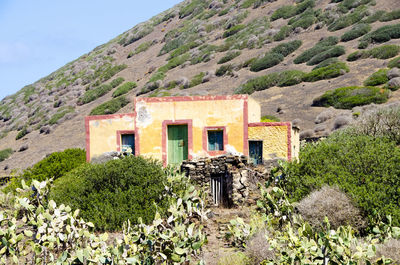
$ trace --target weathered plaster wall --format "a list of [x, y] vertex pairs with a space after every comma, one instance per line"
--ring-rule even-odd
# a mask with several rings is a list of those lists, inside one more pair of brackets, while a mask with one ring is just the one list
[[298, 128], [294, 127], [293, 127], [291, 131], [292, 137], [291, 135], [292, 151], [292, 159], [297, 159], [299, 158], [300, 144], [300, 131]]
[[87, 156], [89, 160], [93, 157], [98, 156], [106, 152], [117, 151], [117, 130], [135, 130], [134, 119], [134, 114], [118, 114], [114, 115], [94, 116], [86, 117], [86, 126], [87, 148]]
[[203, 127], [224, 126], [226, 131], [228, 144], [227, 148], [233, 149], [242, 154], [244, 150], [244, 124], [246, 123], [244, 107], [247, 102], [247, 96], [229, 96], [222, 99], [207, 97], [155, 98], [136, 98], [135, 104], [137, 112], [136, 126], [137, 134], [141, 137], [137, 137], [136, 147], [139, 151], [141, 155], [153, 157], [162, 160], [166, 153], [166, 149], [163, 150], [163, 134], [167, 133], [163, 129], [163, 122], [167, 121], [171, 123], [184, 120], [184, 123], [191, 119], [192, 129], [192, 136], [189, 129], [189, 141], [192, 141], [192, 149], [189, 148], [189, 158], [204, 157], [208, 155], [203, 149]]
[[260, 122], [261, 120], [261, 108], [258, 102], [252, 98], [250, 96], [248, 99], [248, 115], [249, 119], [248, 121], [249, 123], [253, 123]]
[[266, 126], [262, 126], [260, 122], [259, 126], [249, 126], [249, 140], [263, 140], [263, 159], [265, 160], [277, 158], [283, 158], [288, 159], [288, 125]]

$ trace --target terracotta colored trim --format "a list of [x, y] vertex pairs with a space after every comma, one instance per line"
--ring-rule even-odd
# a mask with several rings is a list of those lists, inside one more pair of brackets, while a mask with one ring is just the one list
[[[117, 130], [116, 135], [117, 152], [120, 152], [121, 150], [121, 135], [131, 134], [135, 134], [135, 132], [135, 130]], [[135, 150], [136, 150], [136, 146], [135, 145]], [[135, 139], [136, 139], [136, 135], [135, 135]], [[134, 141], [136, 142], [136, 140]], [[136, 143], [134, 144], [136, 145]], [[136, 155], [136, 151], [135, 152]]]
[[89, 117], [85, 117], [85, 123], [86, 141], [86, 161], [89, 162], [90, 162], [90, 130], [89, 121], [90, 121]]
[[[137, 113], [135, 109], [134, 113], [134, 117], [135, 135], [135, 156], [139, 156], [140, 154], [140, 135], [139, 128], [137, 126]], [[136, 99], [135, 97], [134, 102], [136, 105]]]
[[257, 123], [249, 123], [248, 126], [251, 127], [257, 127], [266, 126], [264, 127], [271, 126], [291, 126], [291, 123], [289, 122], [259, 122]]
[[[203, 128], [202, 143], [203, 151], [210, 155], [210, 156], [214, 156], [221, 155], [226, 153], [226, 146], [228, 143], [228, 138], [226, 126], [208, 126]], [[222, 130], [223, 132], [223, 144], [224, 150], [220, 151], [221, 150], [215, 151], [209, 151], [208, 148], [208, 136], [207, 132], [210, 131], [215, 131], [217, 130]]]
[[292, 138], [291, 133], [292, 127], [290, 122], [259, 122], [257, 123], [249, 123], [248, 126], [251, 127], [267, 127], [286, 126], [287, 128], [287, 157], [288, 161], [291, 161], [292, 157], [292, 146], [291, 142]]
[[248, 99], [247, 97], [244, 101], [243, 110], [243, 153], [245, 156], [249, 156], [249, 152], [248, 135]]
[[123, 114], [119, 114], [103, 115], [88, 116], [84, 117], [86, 118], [90, 121], [95, 120], [103, 120], [114, 119], [121, 118], [127, 116], [131, 117], [135, 117], [135, 113], [121, 113]]
[[193, 120], [189, 119], [185, 120], [174, 120], [176, 121], [170, 120], [164, 120], [162, 123], [162, 155], [163, 165], [167, 167], [167, 158], [168, 160], [167, 154], [168, 150], [167, 149], [167, 129], [168, 125], [187, 125], [188, 127], [188, 159], [191, 160], [193, 156], [192, 157], [193, 149]]
[[214, 95], [216, 96], [211, 95], [208, 95], [204, 96], [188, 96], [166, 97], [140, 97], [135, 98], [135, 103], [140, 101], [145, 102], [167, 102], [186, 101], [199, 101], [220, 100], [246, 100], [248, 99], [248, 95]]

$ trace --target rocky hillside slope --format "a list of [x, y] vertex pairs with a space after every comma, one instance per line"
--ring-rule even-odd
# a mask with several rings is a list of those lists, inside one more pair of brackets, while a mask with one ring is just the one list
[[[392, 10], [398, 6], [398, 0], [192, 0], [183, 2], [122, 34], [38, 81], [21, 89], [18, 93], [7, 97], [0, 102], [0, 150], [10, 148], [14, 150], [10, 157], [0, 163], [0, 175], [30, 166], [50, 153], [72, 147], [85, 147], [84, 117], [90, 115], [133, 111], [133, 96], [168, 96], [249, 93], [262, 104], [262, 114], [274, 119], [294, 121], [303, 129], [303, 136], [324, 135], [350, 122], [366, 109], [371, 108], [370, 103], [393, 104], [399, 99], [400, 73], [396, 67], [400, 66], [400, 9]], [[358, 86], [339, 90], [321, 97], [327, 91], [348, 86]]]

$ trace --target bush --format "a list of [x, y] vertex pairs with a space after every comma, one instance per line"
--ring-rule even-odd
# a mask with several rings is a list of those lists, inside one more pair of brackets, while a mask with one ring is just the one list
[[13, 152], [14, 151], [10, 148], [6, 148], [8, 149], [4, 149], [0, 151], [0, 162], [1, 162], [8, 158]]
[[347, 72], [349, 72], [349, 68], [348, 67], [345, 63], [341, 62], [337, 62], [324, 67], [319, 68], [312, 71], [304, 75], [303, 80], [303, 81], [308, 82], [313, 82], [321, 80], [334, 78], [344, 74]]
[[43, 181], [52, 178], [57, 179], [63, 176], [71, 170], [80, 166], [86, 162], [86, 152], [82, 149], [74, 148], [72, 149], [67, 149], [61, 152], [56, 152], [43, 159], [37, 163], [32, 167], [27, 169], [17, 178], [13, 178], [8, 186], [6, 187], [5, 192], [14, 191], [21, 186], [21, 178], [25, 181], [27, 185], [30, 185], [33, 180]]
[[328, 37], [320, 41], [313, 47], [305, 51], [297, 57], [294, 59], [294, 63], [297, 64], [303, 63], [308, 61], [315, 56], [325, 51], [329, 50], [332, 46], [337, 44], [338, 42], [338, 38], [336, 37]]
[[321, 229], [324, 222], [325, 217], [328, 217], [331, 227], [335, 230], [340, 226], [345, 226], [350, 225], [359, 232], [365, 228], [366, 228], [366, 222], [363, 217], [361, 211], [355, 206], [353, 202], [345, 193], [334, 187], [324, 186], [321, 189], [313, 191], [306, 197], [299, 201], [297, 208], [305, 221], [318, 230]]
[[299, 160], [288, 164], [286, 172], [285, 185], [291, 200], [297, 201], [325, 185], [336, 185], [351, 197], [355, 202], [368, 216], [370, 221], [376, 219], [376, 212], [382, 216], [391, 215], [395, 226], [400, 225], [400, 213], [398, 188], [400, 184], [400, 149], [396, 147], [396, 143], [390, 141], [384, 138], [376, 138], [363, 135], [353, 136], [339, 130], [327, 139], [314, 144], [309, 144], [301, 149]]
[[271, 21], [276, 20], [280, 18], [284, 18], [286, 19], [302, 13], [307, 10], [307, 9], [312, 8], [316, 5], [314, 0], [306, 0], [301, 2], [296, 5], [292, 5], [284, 6], [276, 10], [271, 16]]
[[339, 61], [337, 57], [332, 57], [334, 58], [329, 58], [323, 61], [313, 68], [312, 70], [316, 70], [317, 69], [328, 66], [332, 64], [338, 63]]
[[384, 103], [388, 100], [389, 96], [389, 91], [386, 89], [382, 89], [378, 87], [362, 87], [353, 86], [349, 87], [345, 87], [339, 88], [325, 92], [323, 95], [313, 100], [313, 106], [322, 106], [327, 107], [332, 106], [336, 108], [343, 109], [351, 109], [356, 106], [360, 106], [369, 104], [374, 103], [379, 104]]
[[383, 22], [385, 22], [395, 20], [400, 18], [400, 9], [396, 9], [398, 10], [395, 10], [391, 12], [386, 13], [381, 16], [379, 20]]
[[224, 75], [228, 73], [231, 73], [233, 69], [233, 65], [231, 64], [225, 64], [227, 65], [223, 65], [218, 68], [215, 73], [217, 77], [218, 75], [219, 77]]
[[261, 117], [261, 122], [280, 122], [280, 119], [273, 115], [265, 115]]
[[393, 264], [400, 264], [400, 239], [396, 239], [392, 238], [386, 242], [382, 243], [383, 244], [377, 246], [377, 250], [376, 257], [385, 257], [386, 259], [390, 258], [392, 260]]
[[362, 21], [364, 23], [373, 23], [379, 20], [386, 12], [382, 10], [379, 10], [377, 11], [373, 14], [369, 16]]
[[202, 83], [203, 78], [205, 75], [205, 73], [203, 72], [200, 73], [194, 76], [190, 82], [189, 87], [193, 87], [198, 85]]
[[252, 238], [250, 238], [246, 244], [246, 253], [249, 258], [250, 258], [251, 262], [251, 264], [262, 264], [263, 259], [264, 260], [274, 260], [275, 258], [275, 254], [273, 250], [270, 250], [271, 246], [266, 238], [266, 231], [262, 230], [254, 235]]
[[285, 57], [297, 50], [302, 44], [302, 41], [300, 40], [296, 40], [289, 42], [280, 44], [270, 50], [272, 51], [270, 52], [280, 54]]
[[23, 127], [25, 128], [22, 128], [22, 130], [20, 130], [16, 136], [16, 138], [14, 139], [18, 140], [22, 138], [28, 134], [29, 134], [28, 128], [27, 127]]
[[328, 28], [329, 31], [336, 31], [345, 28], [354, 24], [358, 22], [364, 18], [368, 13], [368, 12], [364, 7], [360, 7], [356, 9], [355, 10], [355, 11], [346, 15], [344, 15], [339, 18], [334, 20], [334, 22], [329, 25]]
[[55, 124], [66, 115], [66, 114], [71, 113], [74, 111], [73, 107], [69, 106], [70, 107], [58, 109], [60, 110], [52, 116], [48, 122], [48, 124], [53, 125]]
[[294, 28], [300, 27], [304, 29], [306, 29], [308, 28], [317, 21], [317, 18], [314, 10], [310, 9], [310, 10], [305, 12], [299, 16], [293, 18], [287, 23], [293, 27]]
[[358, 24], [349, 31], [345, 32], [341, 37], [341, 41], [346, 42], [360, 37], [366, 34], [371, 30], [371, 26], [367, 24]]
[[115, 98], [108, 101], [94, 108], [90, 113], [90, 115], [100, 115], [113, 114], [115, 113], [128, 104], [129, 104], [129, 100], [124, 97], [126, 96], [122, 96]]
[[371, 57], [379, 59], [388, 59], [394, 57], [399, 54], [400, 50], [400, 46], [394, 45], [382, 45], [366, 51], [357, 51], [353, 53], [352, 53], [347, 57], [347, 61], [354, 61], [360, 59], [370, 58]]
[[229, 52], [224, 56], [216, 63], [220, 64], [223, 64], [239, 56], [242, 53], [239, 51], [235, 51], [233, 52]]
[[334, 57], [338, 57], [344, 54], [345, 54], [345, 48], [342, 46], [334, 46], [327, 50], [322, 52], [316, 55], [310, 59], [307, 63], [307, 65], [313, 65], [318, 64], [327, 59]]
[[340, 2], [340, 3], [337, 7], [339, 11], [343, 13], [347, 13], [350, 9], [359, 7], [359, 6], [368, 4], [369, 3], [373, 1], [374, 0], [363, 0], [359, 1], [351, 0], [344, 0]]
[[113, 89], [111, 85], [109, 84], [104, 84], [97, 87], [91, 89], [85, 92], [78, 100], [78, 105], [82, 105], [91, 102], [104, 95], [111, 91]]
[[284, 57], [283, 55], [275, 53], [268, 53], [263, 57], [261, 58], [256, 60], [251, 64], [250, 69], [251, 71], [256, 72], [272, 67], [278, 64], [283, 61]]
[[134, 51], [134, 54], [138, 54], [142, 52], [147, 51], [151, 46], [153, 42], [152, 41], [142, 42]]
[[161, 195], [164, 193], [164, 185], [167, 180], [161, 165], [157, 162], [138, 157], [130, 156], [123, 159], [116, 160], [112, 160], [104, 164], [87, 164], [71, 172], [67, 175], [55, 181], [50, 197], [59, 204], [63, 203], [70, 206], [75, 209], [80, 209], [81, 217], [94, 223], [97, 228], [101, 230], [114, 230], [121, 229], [123, 222], [129, 219], [133, 224], [137, 224], [140, 216], [146, 224], [154, 219], [156, 209], [163, 215], [168, 205], [168, 198]]
[[362, 38], [361, 39], [362, 42], [371, 43], [381, 43], [386, 42], [392, 39], [395, 39], [400, 38], [400, 24], [397, 24], [393, 25], [389, 25], [383, 26], [367, 34]]
[[394, 67], [400, 68], [400, 57], [397, 57], [393, 59], [388, 63], [388, 67], [391, 68], [396, 68]]
[[236, 25], [232, 27], [224, 32], [223, 37], [226, 38], [231, 36], [237, 33], [245, 28], [246, 26], [242, 24], [237, 24], [239, 25]]
[[194, 0], [182, 7], [181, 8], [179, 11], [179, 18], [181, 18], [181, 19], [190, 15], [196, 15], [203, 11], [206, 6], [207, 3], [203, 1], [199, 0]]
[[114, 88], [118, 86], [123, 83], [125, 79], [123, 77], [119, 77], [115, 79], [110, 82], [111, 87]]
[[279, 73], [279, 80], [277, 84], [278, 86], [282, 87], [295, 85], [301, 83], [303, 78], [305, 74], [304, 72], [296, 70], [287, 70]]
[[384, 84], [388, 82], [389, 80], [387, 76], [388, 69], [381, 69], [374, 73], [365, 80], [363, 84], [366, 86], [375, 86]]
[[126, 83], [122, 85], [115, 90], [112, 95], [112, 97], [116, 98], [117, 97], [127, 93], [132, 90], [132, 89], [137, 87], [137, 84], [134, 82], [126, 82]]
[[158, 72], [166, 73], [168, 71], [181, 65], [191, 58], [189, 53], [186, 53], [182, 55], [171, 59], [170, 59], [167, 64], [164, 65], [158, 69]]
[[290, 35], [290, 34], [293, 30], [294, 29], [290, 26], [284, 25], [286, 26], [281, 27], [278, 33], [274, 35], [273, 39], [275, 40], [273, 41], [279, 41], [283, 40]]

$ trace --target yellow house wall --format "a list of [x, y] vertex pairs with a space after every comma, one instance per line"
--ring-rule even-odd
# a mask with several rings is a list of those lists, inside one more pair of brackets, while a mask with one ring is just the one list
[[283, 158], [288, 159], [288, 141], [287, 134], [288, 126], [259, 126], [257, 127], [249, 127], [248, 129], [249, 137], [248, 135], [249, 140], [263, 140], [263, 159], [266, 160], [276, 158]]
[[189, 150], [189, 154], [193, 154], [193, 158], [208, 156], [203, 150], [203, 128], [207, 126], [226, 126], [228, 145], [225, 149], [229, 148], [241, 153], [243, 152], [244, 122], [243, 112], [244, 100], [232, 99], [234, 100], [211, 100], [189, 101], [171, 101], [155, 102], [137, 101], [136, 106], [137, 116], [136, 125], [140, 136], [139, 143], [140, 155], [149, 156], [162, 160], [162, 124], [164, 120], [192, 120], [193, 149]]
[[98, 156], [106, 152], [115, 151], [117, 150], [117, 130], [134, 130], [134, 119], [133, 115], [124, 115], [120, 117], [98, 120], [89, 120], [90, 140], [90, 158]]
[[248, 106], [249, 112], [248, 110], [249, 123], [253, 123], [260, 122], [261, 120], [261, 108], [258, 102], [252, 98], [250, 96], [248, 99]]

